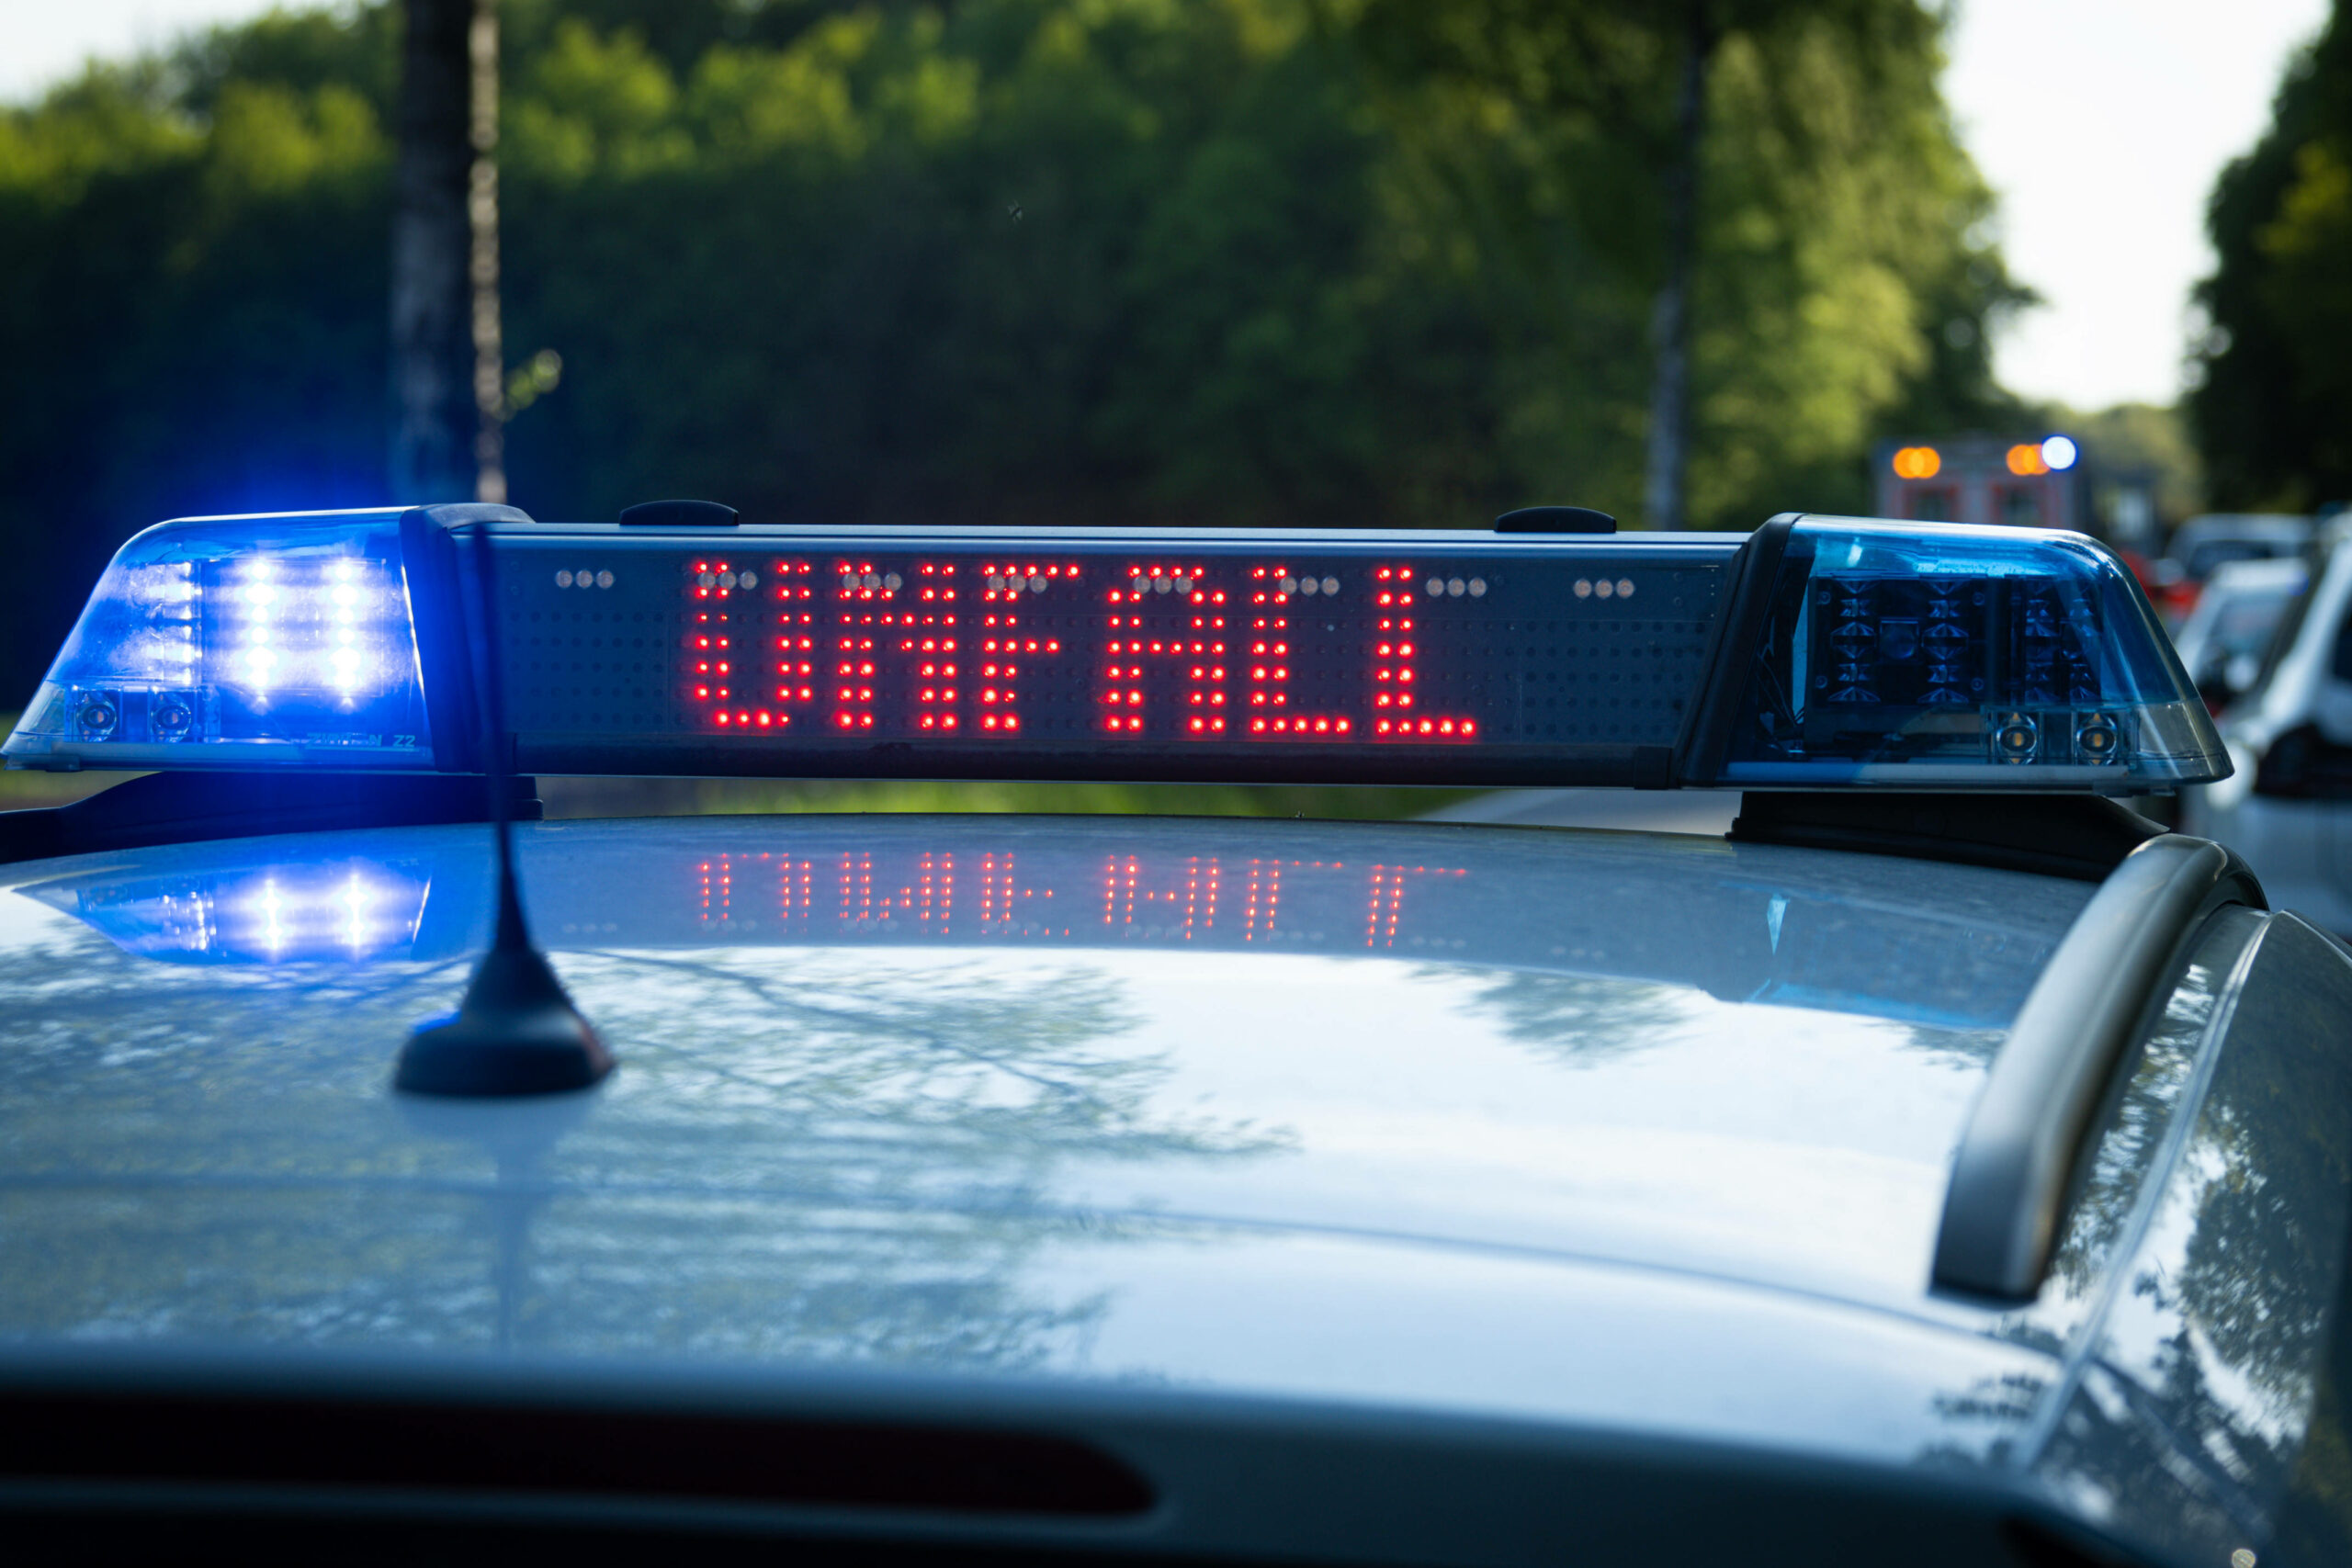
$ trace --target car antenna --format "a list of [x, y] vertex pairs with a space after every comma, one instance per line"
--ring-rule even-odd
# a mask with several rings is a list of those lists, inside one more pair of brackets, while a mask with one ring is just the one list
[[462, 1098], [512, 1097], [578, 1090], [596, 1084], [610, 1071], [614, 1060], [593, 1027], [578, 1010], [528, 934], [514, 867], [511, 800], [512, 773], [507, 749], [494, 563], [487, 525], [478, 523], [469, 530], [480, 625], [473, 645], [483, 768], [496, 848], [496, 920], [492, 944], [476, 966], [456, 1016], [419, 1026], [401, 1051], [394, 1078], [395, 1089], [416, 1094]]

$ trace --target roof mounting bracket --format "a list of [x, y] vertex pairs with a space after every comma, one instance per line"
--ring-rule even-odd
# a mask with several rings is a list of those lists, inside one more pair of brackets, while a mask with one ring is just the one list
[[2031, 793], [1748, 791], [1727, 836], [1735, 840], [1956, 863], [2102, 882], [2136, 849], [2165, 832], [2165, 828], [2110, 797]]
[[618, 515], [618, 523], [625, 526], [729, 527], [740, 525], [740, 515], [736, 509], [718, 502], [684, 499], [641, 502], [624, 509]]
[[1618, 521], [1611, 515], [1594, 509], [1562, 505], [1538, 505], [1516, 509], [1496, 517], [1492, 528], [1498, 533], [1548, 533], [1615, 534]]

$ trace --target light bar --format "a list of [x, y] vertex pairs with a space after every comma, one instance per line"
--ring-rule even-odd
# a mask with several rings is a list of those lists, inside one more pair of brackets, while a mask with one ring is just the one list
[[2104, 549], [2074, 535], [1831, 519], [1777, 519], [1752, 536], [1558, 536], [1334, 531], [698, 528], [537, 524], [508, 508], [428, 509], [167, 523], [131, 540], [110, 569], [5, 753], [14, 766], [478, 767], [462, 532], [479, 531], [498, 552], [507, 728], [521, 772], [813, 776], [1199, 779], [1259, 782], [2064, 788], [2123, 793], [2226, 776], [2226, 756], [2134, 583]]
[[433, 767], [399, 537], [400, 509], [181, 520], [149, 528], [122, 546], [4, 750], [11, 764], [119, 768], [253, 767], [289, 763], [378, 769]]

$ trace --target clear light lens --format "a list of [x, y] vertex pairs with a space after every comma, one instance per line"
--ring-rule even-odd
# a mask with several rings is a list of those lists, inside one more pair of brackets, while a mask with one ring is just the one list
[[2073, 467], [2079, 456], [2077, 444], [2070, 438], [2063, 435], [2052, 435], [2041, 444], [2041, 457], [2049, 468], [2055, 471], [2063, 471]]
[[375, 768], [432, 766], [415, 643], [399, 543], [397, 510], [175, 520], [149, 529], [123, 546], [4, 750], [9, 761], [28, 765], [248, 767], [313, 762]]
[[2022, 529], [1810, 518], [1792, 528], [1720, 782], [1726, 784], [2098, 790], [2117, 794], [2225, 778], [2232, 770], [2225, 750], [2134, 580], [2106, 548], [2079, 535]]

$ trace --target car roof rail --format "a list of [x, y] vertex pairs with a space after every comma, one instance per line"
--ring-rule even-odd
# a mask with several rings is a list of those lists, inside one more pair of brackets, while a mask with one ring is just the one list
[[1931, 1282], [1939, 1289], [2011, 1301], [2030, 1299], [2045, 1275], [2081, 1159], [2109, 1085], [2209, 916], [2228, 904], [2267, 909], [2267, 900], [2253, 873], [2233, 852], [2202, 840], [2165, 833], [2132, 851], [2087, 903], [2028, 996], [1972, 1111], [1956, 1156], [1937, 1238]]

